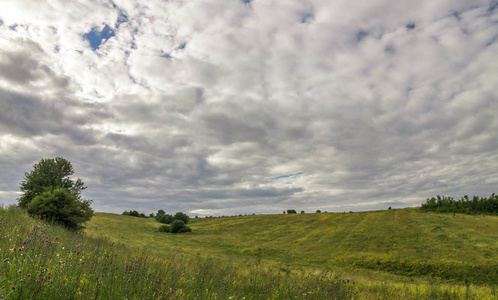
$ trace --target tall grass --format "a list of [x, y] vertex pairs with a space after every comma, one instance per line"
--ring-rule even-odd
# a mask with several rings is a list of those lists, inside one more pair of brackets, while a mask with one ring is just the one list
[[150, 253], [145, 249], [128, 248], [114, 243], [107, 239], [87, 237], [44, 222], [27, 217], [25, 212], [17, 208], [0, 209], [0, 254], [2, 252], [0, 274], [0, 298], [5, 299], [350, 299], [354, 297], [356, 288], [353, 283], [320, 273], [295, 274], [271, 265], [254, 264], [252, 260], [227, 261], [209, 257], [186, 255], [180, 252], [166, 253], [162, 255]]

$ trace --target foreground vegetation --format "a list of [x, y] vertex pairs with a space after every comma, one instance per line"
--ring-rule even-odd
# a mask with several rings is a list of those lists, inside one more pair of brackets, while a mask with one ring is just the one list
[[[355, 293], [355, 287], [352, 282], [332, 277], [327, 274], [316, 274], [312, 273], [292, 274], [283, 271], [272, 265], [258, 265], [249, 260], [239, 260], [235, 262], [228, 262], [211, 257], [185, 255], [182, 251], [155, 253], [146, 249], [128, 248], [104, 238], [86, 237], [56, 225], [51, 225], [41, 220], [29, 218], [23, 210], [16, 208], [0, 209], [0, 253], [2, 253], [0, 273], [0, 299], [7, 299], [337, 299], [351, 299]], [[134, 239], [142, 240], [138, 235]]]

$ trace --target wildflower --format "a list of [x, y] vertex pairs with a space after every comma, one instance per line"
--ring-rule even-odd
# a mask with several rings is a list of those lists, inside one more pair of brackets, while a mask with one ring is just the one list
[[15, 286], [14, 285], [11, 287], [13, 291], [14, 289], [15, 291]]
[[80, 245], [77, 245], [78, 250], [80, 247]]
[[173, 290], [171, 290], [171, 293], [174, 294], [176, 292]]
[[22, 247], [20, 247], [19, 246], [18, 251], [22, 251]]
[[348, 279], [346, 279], [346, 282], [349, 283], [351, 281]]
[[58, 240], [59, 238], [57, 235], [55, 239]]
[[161, 281], [157, 280], [156, 279], [156, 283], [159, 283]]

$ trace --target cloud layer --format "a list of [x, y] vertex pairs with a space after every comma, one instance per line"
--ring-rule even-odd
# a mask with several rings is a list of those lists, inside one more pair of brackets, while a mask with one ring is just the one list
[[22, 178], [39, 159], [62, 156], [72, 162], [77, 174], [88, 186], [84, 196], [93, 199], [96, 211], [118, 212], [133, 209], [149, 213], [161, 209], [207, 215], [250, 213], [278, 213], [285, 209], [343, 211], [415, 206], [434, 194], [489, 196], [497, 185], [498, 145], [498, 2], [493, 0], [407, 1], [377, 0], [359, 4], [348, 1], [226, 1], [210, 0], [168, 1], [88, 0], [75, 2], [18, 0], [0, 2], [0, 203], [15, 203]]

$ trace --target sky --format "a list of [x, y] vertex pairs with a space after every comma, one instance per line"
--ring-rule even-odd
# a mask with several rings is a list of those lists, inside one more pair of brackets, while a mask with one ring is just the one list
[[134, 209], [147, 214], [162, 209], [169, 213], [182, 211], [192, 216], [281, 213], [285, 210], [344, 212], [420, 206], [429, 196], [444, 195], [460, 198], [464, 195], [488, 196], [497, 191], [498, 177], [498, 0], [379, 0], [361, 1], [339, 0], [177, 0], [165, 1], [103, 0], [1, 0], [0, 9], [0, 205], [17, 204], [20, 182], [39, 160], [60, 156], [70, 161], [75, 169], [74, 178], [82, 178], [87, 188], [83, 193], [97, 212], [119, 213]]

